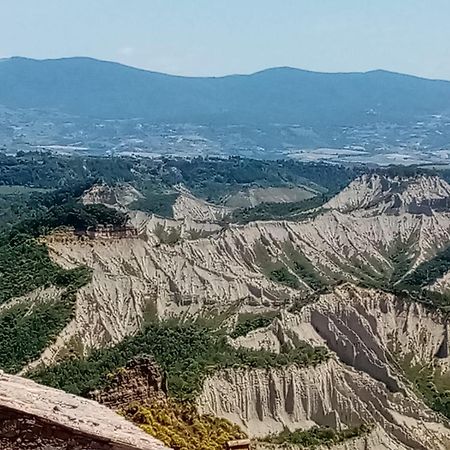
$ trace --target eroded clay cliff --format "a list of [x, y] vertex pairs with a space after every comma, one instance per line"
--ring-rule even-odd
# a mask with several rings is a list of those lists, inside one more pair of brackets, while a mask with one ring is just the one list
[[406, 357], [410, 364], [438, 364], [445, 369], [448, 361], [447, 346], [447, 321], [441, 313], [427, 311], [423, 306], [404, 302], [389, 294], [371, 289], [362, 289], [349, 284], [345, 284], [334, 289], [330, 294], [322, 295], [318, 301], [304, 307], [299, 313], [293, 314], [286, 311], [268, 327], [250, 332], [247, 336], [236, 339], [233, 344], [253, 348], [265, 348], [279, 353], [283, 344], [293, 345], [301, 339], [316, 345], [325, 345], [335, 352], [336, 358], [314, 368], [300, 368], [293, 366], [285, 369], [251, 370], [243, 369], [221, 371], [206, 381], [199, 403], [202, 410], [221, 416], [240, 424], [252, 435], [263, 436], [284, 429], [308, 428], [315, 425], [339, 428], [371, 423], [383, 431], [383, 438], [377, 437], [378, 443], [365, 443], [367, 449], [389, 448], [412, 449], [450, 449], [450, 430], [443, 417], [429, 409], [407, 382], [398, 364]]

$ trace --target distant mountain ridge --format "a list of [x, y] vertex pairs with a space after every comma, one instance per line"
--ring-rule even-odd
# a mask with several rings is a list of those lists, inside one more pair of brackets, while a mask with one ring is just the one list
[[15, 57], [0, 61], [0, 104], [9, 108], [32, 108], [57, 111], [68, 114], [105, 119], [126, 119], [138, 117], [153, 122], [176, 122], [206, 124], [266, 124], [270, 123], [299, 124], [307, 126], [333, 126], [358, 125], [375, 122], [408, 123], [428, 115], [450, 113], [450, 81], [431, 80], [379, 70], [362, 73], [319, 73], [284, 67], [269, 69], [249, 75], [235, 75], [201, 78], [174, 76], [130, 67], [115, 63], [81, 57], [50, 60], [37, 60]]

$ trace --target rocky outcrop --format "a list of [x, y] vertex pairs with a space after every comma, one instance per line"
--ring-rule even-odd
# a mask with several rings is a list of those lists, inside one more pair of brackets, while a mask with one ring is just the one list
[[396, 214], [405, 212], [432, 215], [433, 210], [440, 209], [448, 209], [450, 205], [450, 185], [438, 176], [431, 176], [419, 175], [411, 177], [392, 176], [377, 174], [366, 174], [353, 181], [349, 186], [324, 205], [325, 208], [335, 209], [345, 213], [355, 210], [366, 210], [369, 214], [378, 213]]
[[117, 410], [134, 402], [148, 404], [159, 399], [165, 399], [166, 393], [166, 382], [164, 374], [152, 357], [146, 356], [141, 356], [133, 359], [123, 368], [118, 369], [115, 373], [110, 376], [108, 386], [99, 391], [95, 391], [91, 393], [91, 397], [98, 402], [112, 409]]
[[84, 204], [102, 204], [120, 209], [125, 208], [132, 203], [143, 197], [143, 195], [136, 189], [132, 186], [124, 183], [125, 184], [118, 184], [114, 186], [109, 186], [105, 184], [98, 184], [93, 186], [84, 193], [82, 200]]
[[238, 424], [252, 436], [259, 437], [282, 431], [285, 426], [292, 430], [301, 428], [306, 429], [316, 425], [336, 428], [351, 427], [364, 423], [378, 424], [388, 435], [385, 441], [391, 442], [392, 448], [402, 448], [427, 450], [432, 448], [437, 450], [450, 448], [450, 430], [440, 423], [440, 418], [419, 401], [411, 391], [405, 394], [391, 392], [384, 384], [335, 360], [332, 360], [314, 368], [299, 368], [292, 366], [286, 369], [231, 369], [220, 372], [206, 380], [199, 402], [201, 411], [223, 417]]
[[448, 320], [445, 314], [438, 311], [430, 311], [423, 305], [399, 299], [393, 295], [373, 289], [364, 289], [347, 283], [333, 289], [331, 293], [321, 295], [317, 301], [303, 307], [299, 313], [281, 312], [280, 319], [276, 319], [269, 327], [253, 331], [246, 336], [234, 340], [234, 345], [252, 348], [262, 348], [279, 353], [282, 344], [294, 345], [299, 341], [305, 341], [313, 345], [325, 345], [337, 354], [344, 363], [365, 372], [373, 378], [383, 382], [391, 390], [397, 392], [406, 392], [399, 365], [405, 362], [411, 366], [423, 367], [431, 364], [439, 368], [444, 374], [448, 369], [450, 361], [448, 343]]
[[[47, 240], [51, 255], [58, 263], [67, 268], [85, 265], [93, 269], [92, 282], [78, 291], [75, 319], [62, 334], [66, 343], [75, 339], [84, 349], [118, 342], [128, 335], [138, 332], [146, 318], [165, 318], [185, 316], [194, 317], [210, 310], [238, 309], [243, 302], [258, 308], [298, 296], [298, 292], [268, 279], [255, 264], [251, 265], [242, 256], [236, 244], [244, 251], [238, 242], [230, 248], [218, 235], [194, 240], [181, 240], [172, 245], [162, 243], [157, 233], [151, 230], [150, 225], [154, 218], [147, 218], [147, 223], [140, 221], [138, 238], [84, 239], [50, 236]], [[56, 355], [59, 348], [49, 348], [42, 357], [42, 361], [49, 363]]]
[[400, 300], [393, 295], [372, 289], [358, 288], [350, 284], [345, 284], [334, 289], [332, 293], [321, 296], [317, 303], [306, 306], [300, 313], [300, 320], [311, 324], [316, 331], [331, 349], [336, 352], [345, 363], [364, 371], [373, 377], [382, 381], [393, 390], [400, 389], [399, 385], [389, 373], [396, 369], [393, 365], [395, 361], [402, 361], [406, 359], [413, 365], [427, 365], [436, 358], [442, 361], [448, 361], [447, 334], [448, 323], [445, 315], [437, 311], [430, 311], [420, 304]]
[[194, 196], [187, 191], [183, 189], [173, 205], [173, 217], [178, 220], [189, 219], [199, 222], [214, 222], [222, 220], [231, 213], [232, 209], [230, 208], [213, 204], [200, 199]]
[[55, 389], [45, 387], [28, 380], [15, 376], [0, 374], [0, 449], [5, 450], [157, 450], [168, 449], [164, 445], [107, 408], [93, 401], [80, 398]]

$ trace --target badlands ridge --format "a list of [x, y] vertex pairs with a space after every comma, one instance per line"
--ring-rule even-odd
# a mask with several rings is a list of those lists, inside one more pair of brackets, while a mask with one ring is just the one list
[[[91, 236], [78, 236], [66, 231], [58, 231], [45, 238], [53, 260], [67, 269], [85, 265], [92, 269], [92, 281], [77, 292], [75, 316], [57, 338], [28, 369], [38, 365], [54, 363], [70, 350], [83, 355], [96, 348], [113, 345], [138, 332], [149, 319], [206, 320], [221, 317], [221, 326], [231, 331], [241, 314], [257, 315], [278, 312], [271, 324], [230, 341], [232, 345], [280, 352], [283, 345], [297, 346], [300, 341], [327, 347], [332, 353], [331, 359], [312, 368], [291, 366], [284, 368], [260, 369], [243, 368], [221, 370], [208, 377], [197, 400], [199, 411], [228, 419], [256, 438], [290, 429], [330, 426], [337, 429], [369, 424], [373, 427], [369, 434], [335, 447], [343, 450], [432, 449], [441, 450], [450, 449], [450, 429], [447, 419], [430, 408], [407, 375], [406, 367], [428, 368], [444, 377], [449, 369], [447, 314], [386, 292], [385, 286], [394, 287], [423, 262], [430, 260], [447, 247], [450, 240], [450, 185], [434, 175], [404, 178], [374, 174], [361, 177], [302, 221], [260, 221], [245, 225], [223, 224], [229, 209], [196, 199], [188, 192], [182, 192], [174, 206], [174, 220], [130, 211], [130, 227], [121, 233], [106, 230]], [[96, 187], [85, 195], [85, 202], [104, 203], [123, 210], [140, 192], [122, 186], [118, 192], [104, 187]], [[61, 294], [56, 288], [46, 288], [7, 303], [3, 308], [25, 301], [36, 301]], [[429, 288], [445, 294], [450, 276], [445, 275]], [[399, 253], [403, 266], [399, 268]]]

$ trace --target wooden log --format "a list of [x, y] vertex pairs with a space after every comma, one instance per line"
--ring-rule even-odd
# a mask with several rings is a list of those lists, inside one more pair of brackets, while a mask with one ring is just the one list
[[250, 439], [243, 439], [239, 440], [227, 441], [227, 449], [231, 450], [249, 450], [250, 448], [250, 443], [251, 443]]

